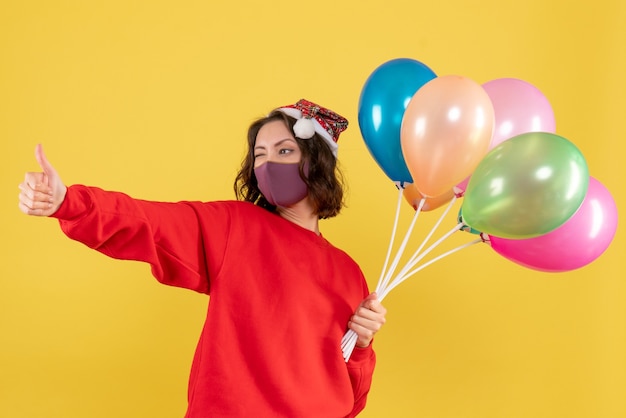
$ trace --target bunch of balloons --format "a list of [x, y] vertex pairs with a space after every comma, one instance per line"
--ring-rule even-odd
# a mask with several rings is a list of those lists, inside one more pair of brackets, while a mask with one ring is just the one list
[[[468, 78], [456, 75], [438, 76], [427, 66], [413, 59], [401, 58], [382, 63], [368, 78], [362, 90], [358, 107], [358, 120], [363, 139], [374, 160], [399, 189], [396, 218], [387, 255], [376, 290], [380, 301], [399, 284], [429, 265], [474, 243], [488, 242], [497, 253], [514, 262], [531, 269], [550, 272], [570, 271], [590, 263], [602, 254], [612, 241], [617, 225], [617, 210], [612, 196], [600, 182], [590, 176], [585, 159], [573, 143], [555, 133], [554, 114], [549, 102], [537, 88], [522, 80], [510, 78], [495, 79], [481, 85]], [[399, 273], [394, 274], [419, 213], [439, 208], [447, 203], [447, 208], [433, 229]], [[417, 211], [392, 263], [388, 266], [403, 196]], [[417, 266], [437, 245], [458, 230], [465, 230], [481, 237]], [[463, 197], [457, 226], [423, 251], [424, 246], [456, 199]], [[343, 358], [348, 361], [356, 342], [356, 334], [349, 329], [342, 341]]]
[[364, 84], [358, 106], [358, 121], [362, 136], [370, 153], [387, 177], [403, 189], [404, 197], [417, 209], [418, 201], [425, 200], [420, 210], [432, 210], [456, 198], [463, 198], [460, 217], [463, 229], [481, 234], [497, 253], [527, 268], [550, 272], [570, 271], [585, 266], [600, 256], [612, 242], [617, 226], [617, 209], [610, 192], [597, 180], [591, 177], [584, 156], [572, 142], [556, 133], [554, 113], [547, 98], [530, 83], [514, 78], [494, 79], [481, 85], [466, 77], [456, 75], [438, 76], [425, 64], [409, 58], [399, 58], [384, 63], [374, 70]]

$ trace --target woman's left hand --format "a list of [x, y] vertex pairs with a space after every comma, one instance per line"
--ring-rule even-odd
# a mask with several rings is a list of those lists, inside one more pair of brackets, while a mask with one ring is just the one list
[[348, 327], [354, 331], [358, 335], [356, 346], [363, 348], [369, 346], [374, 336], [381, 328], [385, 322], [386, 310], [378, 299], [375, 292], [364, 299], [356, 310], [349, 322]]

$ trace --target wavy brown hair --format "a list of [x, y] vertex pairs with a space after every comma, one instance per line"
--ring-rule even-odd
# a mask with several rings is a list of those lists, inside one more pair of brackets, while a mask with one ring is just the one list
[[[314, 211], [320, 219], [330, 218], [336, 216], [344, 206], [344, 180], [336, 159], [327, 143], [319, 134], [315, 133], [313, 137], [309, 139], [295, 138], [303, 156], [300, 162], [300, 175], [308, 186], [309, 197], [314, 207]], [[238, 200], [251, 202], [272, 212], [276, 212], [276, 206], [270, 204], [264, 197], [259, 189], [256, 177], [254, 173], [254, 148], [257, 135], [260, 129], [269, 122], [278, 120], [284, 122], [292, 133], [294, 124], [297, 120], [279, 111], [275, 110], [267, 116], [259, 119], [249, 126], [247, 138], [247, 150], [234, 183], [234, 191]], [[308, 178], [303, 173], [304, 162], [308, 163]]]

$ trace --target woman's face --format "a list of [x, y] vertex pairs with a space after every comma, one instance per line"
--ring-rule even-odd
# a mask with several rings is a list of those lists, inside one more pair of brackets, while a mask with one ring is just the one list
[[282, 120], [275, 120], [265, 124], [258, 132], [255, 143], [254, 152], [254, 166], [255, 168], [269, 161], [277, 163], [298, 163], [301, 159], [301, 151], [292, 133]]

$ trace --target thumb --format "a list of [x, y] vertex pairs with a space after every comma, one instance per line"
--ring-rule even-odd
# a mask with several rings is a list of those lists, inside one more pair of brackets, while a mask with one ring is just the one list
[[376, 292], [371, 292], [366, 298], [362, 300], [361, 305], [362, 306], [370, 310], [374, 310], [373, 308], [378, 300], [378, 296]]
[[366, 297], [365, 301], [374, 300], [378, 300], [378, 296], [376, 292], [372, 292]]
[[42, 169], [44, 173], [48, 178], [52, 177], [56, 175], [56, 171], [50, 163], [46, 157], [41, 144], [37, 144], [35, 151], [35, 157], [39, 165]]

